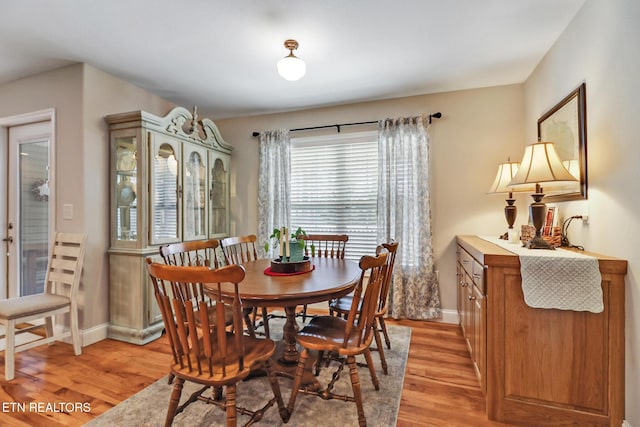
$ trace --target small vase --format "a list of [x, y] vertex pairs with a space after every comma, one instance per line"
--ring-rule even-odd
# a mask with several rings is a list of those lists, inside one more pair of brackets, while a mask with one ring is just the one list
[[290, 252], [290, 257], [289, 262], [299, 262], [303, 260], [304, 255], [304, 251], [302, 246], [300, 246], [297, 240], [292, 240], [289, 242]]

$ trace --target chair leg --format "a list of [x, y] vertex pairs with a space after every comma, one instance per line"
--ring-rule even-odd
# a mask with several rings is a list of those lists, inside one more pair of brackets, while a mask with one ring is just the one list
[[54, 332], [53, 323], [53, 316], [49, 316], [45, 317], [45, 329], [47, 338], [53, 336]]
[[254, 328], [253, 321], [251, 318], [251, 314], [253, 313], [254, 309], [252, 308], [244, 308], [243, 311], [243, 315], [248, 332], [251, 337], [254, 338], [256, 337]]
[[387, 375], [388, 373], [388, 369], [386, 361], [382, 344], [382, 339], [380, 335], [380, 331], [376, 328], [374, 326], [374, 336], [381, 363], [384, 374]]
[[322, 362], [323, 362], [324, 356], [324, 350], [319, 350], [315, 368], [315, 376], [319, 376]]
[[216, 401], [220, 401], [222, 399], [223, 395], [223, 387], [215, 386], [213, 387], [212, 388], [212, 399]]
[[287, 409], [284, 404], [278, 381], [274, 371], [273, 371], [270, 358], [265, 362], [265, 368], [267, 372], [268, 378], [278, 406], [280, 416], [284, 423], [288, 422], [290, 415]]
[[366, 420], [364, 412], [362, 399], [361, 392], [361, 386], [359, 381], [358, 370], [356, 362], [354, 356], [347, 356], [347, 362], [349, 366], [352, 388], [355, 402], [357, 407], [358, 417], [359, 426], [364, 427], [366, 426]]
[[302, 309], [302, 317], [303, 323], [306, 323], [307, 313], [307, 305], [305, 304]]
[[369, 349], [365, 349], [364, 355], [371, 377], [375, 390], [379, 390], [379, 381], [376, 374], [374, 365], [373, 364], [372, 357], [371, 353]]
[[82, 351], [81, 346], [81, 338], [79, 334], [78, 317], [78, 313], [77, 308], [72, 303], [70, 314], [70, 325], [73, 345], [74, 353], [76, 356], [80, 355]]
[[5, 333], [5, 378], [8, 382], [14, 378], [15, 354], [15, 320], [9, 320], [8, 322], [4, 323], [6, 328]]
[[290, 418], [293, 412], [295, 406], [295, 402], [300, 386], [302, 382], [303, 373], [305, 368], [306, 361], [309, 355], [309, 349], [303, 348], [299, 358], [297, 367], [291, 392], [289, 401], [287, 407], [287, 411]]
[[265, 333], [265, 337], [270, 340], [270, 335], [268, 319], [268, 312], [266, 307], [262, 307], [261, 314], [262, 312], [262, 320]]
[[237, 425], [236, 402], [236, 384], [230, 384], [226, 386], [226, 404], [225, 402], [227, 427], [234, 427]]
[[384, 335], [386, 344], [388, 349], [391, 349], [391, 345], [389, 336], [387, 330], [385, 322], [383, 317], [378, 317], [380, 327]]
[[171, 427], [173, 420], [175, 416], [185, 380], [179, 377], [176, 377], [174, 387], [170, 398], [169, 405], [165, 422], [165, 427]]

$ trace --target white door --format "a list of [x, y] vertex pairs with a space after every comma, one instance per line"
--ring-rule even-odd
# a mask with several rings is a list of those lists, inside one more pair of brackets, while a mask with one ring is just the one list
[[7, 288], [8, 297], [23, 296], [43, 292], [48, 256], [50, 228], [54, 205], [49, 189], [53, 187], [50, 173], [51, 121], [9, 127], [8, 132], [6, 192], [6, 208], [7, 215], [3, 240], [6, 252]]

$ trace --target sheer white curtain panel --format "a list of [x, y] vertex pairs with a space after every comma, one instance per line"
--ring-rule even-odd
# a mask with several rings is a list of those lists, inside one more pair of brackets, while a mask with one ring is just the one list
[[[258, 199], [258, 225], [257, 242], [261, 249], [266, 241], [267, 243], [274, 228], [279, 228], [283, 226], [289, 226], [290, 212], [290, 140], [289, 131], [285, 129], [260, 132]], [[273, 257], [273, 244], [270, 244], [268, 257]]]
[[407, 118], [387, 119], [379, 123], [378, 172], [379, 176], [378, 205], [378, 242], [387, 242], [394, 238], [399, 244], [389, 298], [389, 315], [394, 318], [423, 319], [441, 318], [441, 308], [439, 286], [435, 272], [432, 242], [429, 178], [429, 151], [428, 118], [421, 116]]

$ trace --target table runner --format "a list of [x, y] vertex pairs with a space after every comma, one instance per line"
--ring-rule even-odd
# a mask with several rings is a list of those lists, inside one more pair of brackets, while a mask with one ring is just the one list
[[525, 302], [529, 306], [535, 308], [555, 309], [592, 312], [599, 313], [604, 310], [599, 264], [596, 258], [586, 255], [561, 249], [554, 250], [534, 249], [529, 249], [522, 247], [521, 243], [511, 243], [497, 238], [481, 236], [485, 240], [489, 241], [519, 256], [521, 267], [522, 286]]

